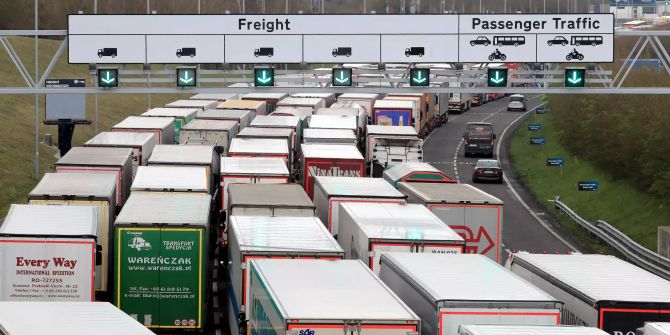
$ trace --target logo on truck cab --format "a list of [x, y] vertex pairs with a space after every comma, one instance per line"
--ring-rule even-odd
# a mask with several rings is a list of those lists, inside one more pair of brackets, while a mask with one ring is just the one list
[[315, 335], [315, 331], [310, 329], [306, 329], [304, 330], [300, 330], [298, 335]]
[[131, 238], [128, 244], [128, 247], [131, 248], [135, 249], [139, 251], [147, 250], [151, 250], [151, 245], [149, 242], [138, 236], [134, 236], [136, 237]]

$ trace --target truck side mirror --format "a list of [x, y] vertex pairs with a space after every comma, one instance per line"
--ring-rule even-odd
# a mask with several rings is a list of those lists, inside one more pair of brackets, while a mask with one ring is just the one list
[[493, 138], [494, 140], [498, 138], [497, 137], [496, 134], [493, 134]]
[[96, 245], [95, 266], [103, 264], [102, 263], [102, 246], [100, 245]]

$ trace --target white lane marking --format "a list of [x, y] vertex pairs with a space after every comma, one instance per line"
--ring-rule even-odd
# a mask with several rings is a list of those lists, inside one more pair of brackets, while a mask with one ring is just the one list
[[[556, 232], [552, 228], [549, 223], [546, 222], [537, 215], [528, 205], [522, 198], [512, 185], [512, 184], [507, 177], [507, 175], [503, 175], [503, 178], [507, 186], [512, 193], [522, 205], [530, 214], [533, 217], [550, 233], [560, 241], [570, 248], [575, 252], [579, 252], [579, 250]], [[518, 117], [507, 126], [499, 137], [497, 144], [496, 151], [496, 156], [500, 158], [500, 152], [501, 144], [506, 133], [514, 124], [539, 107], [539, 105], [524, 113]]]

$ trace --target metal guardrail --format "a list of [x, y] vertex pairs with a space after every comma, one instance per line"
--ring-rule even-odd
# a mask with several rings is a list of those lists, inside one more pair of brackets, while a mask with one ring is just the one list
[[670, 280], [670, 259], [663, 257], [648, 249], [642, 246], [606, 222], [599, 219], [593, 223], [586, 220], [580, 216], [561, 201], [557, 195], [554, 200], [554, 204], [557, 209], [568, 216], [572, 220], [607, 245], [616, 250], [629, 261], [638, 266], [667, 280]]

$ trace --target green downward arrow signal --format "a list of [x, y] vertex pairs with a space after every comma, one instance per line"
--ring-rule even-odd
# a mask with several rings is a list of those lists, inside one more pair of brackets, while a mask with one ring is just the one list
[[498, 84], [499, 84], [505, 80], [505, 78], [504, 77], [500, 77], [500, 73], [501, 72], [497, 71], [495, 73], [495, 78], [492, 78], [490, 79], [493, 83]]
[[338, 83], [343, 84], [347, 82], [348, 82], [349, 78], [347, 77], [345, 77], [345, 75], [344, 71], [340, 71], [339, 74], [340, 74], [338, 78], [335, 79]]
[[182, 71], [184, 72], [183, 77], [181, 77], [179, 78], [182, 83], [187, 84], [188, 84], [194, 80], [194, 77], [189, 77], [189, 72], [191, 71]]
[[583, 80], [582, 79], [577, 72], [578, 71], [572, 71], [572, 77], [567, 79], [569, 82], [574, 85], [579, 83]]
[[113, 83], [116, 79], [115, 77], [111, 76], [110, 77], [111, 71], [104, 71], [105, 73], [105, 77], [101, 78], [101, 81], [106, 84], [108, 84]]
[[270, 76], [269, 78], [266, 70], [262, 70], [261, 73], [261, 77], [260, 77], [257, 79], [260, 83], [265, 84], [269, 83], [272, 79]]
[[417, 76], [413, 78], [412, 78], [414, 82], [418, 83], [416, 84], [421, 84], [425, 82], [428, 79], [424, 77], [423, 76], [423, 71], [417, 71]]

